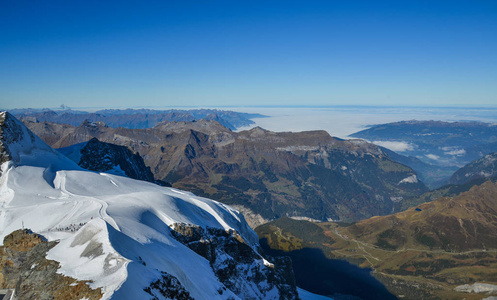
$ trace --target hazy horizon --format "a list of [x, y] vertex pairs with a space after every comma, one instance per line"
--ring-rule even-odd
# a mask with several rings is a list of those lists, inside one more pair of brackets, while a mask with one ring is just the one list
[[[428, 120], [453, 122], [458, 121], [477, 121], [493, 123], [497, 123], [497, 107], [455, 107], [413, 106], [409, 107], [403, 106], [370, 106], [348, 105], [339, 105], [335, 106], [323, 106], [319, 107], [311, 106], [277, 106], [270, 107], [266, 106], [224, 107], [220, 106], [212, 107], [205, 106], [201, 107], [180, 107], [136, 107], [132, 109], [142, 108], [162, 110], [171, 109], [215, 109], [265, 115], [265, 117], [252, 119], [256, 124], [236, 129], [238, 131], [247, 130], [256, 126], [276, 132], [285, 131], [325, 130], [332, 136], [342, 138], [350, 138], [349, 135], [373, 125], [394, 122], [412, 120]], [[102, 109], [113, 109], [111, 106], [89, 109], [77, 108], [73, 109], [93, 112]], [[402, 151], [402, 144], [386, 147], [395, 150]]]

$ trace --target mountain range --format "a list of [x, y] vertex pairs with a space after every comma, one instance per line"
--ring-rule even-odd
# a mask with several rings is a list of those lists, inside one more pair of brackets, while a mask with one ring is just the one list
[[415, 197], [407, 199], [399, 204], [399, 206], [396, 210], [400, 211], [428, 202], [435, 200], [441, 197], [452, 197], [464, 192], [469, 191], [474, 185], [480, 185], [486, 181], [490, 180], [496, 183], [497, 179], [497, 153], [492, 153], [481, 158], [471, 162], [456, 171], [451, 177], [448, 184]]
[[200, 120], [193, 122], [164, 122], [147, 129], [112, 128], [101, 122], [84, 122], [78, 127], [47, 122], [33, 122], [25, 119], [26, 126], [55, 148], [66, 147], [96, 138], [103, 142], [125, 146], [140, 154], [156, 179], [171, 183], [173, 187], [184, 189], [235, 206], [244, 212], [253, 226], [257, 225], [280, 216], [287, 216], [321, 220], [344, 220], [351, 221], [394, 212], [395, 203], [420, 195], [428, 189], [418, 180], [413, 170], [394, 161], [378, 146], [359, 140], [344, 140], [333, 138], [324, 131], [313, 131], [296, 133], [286, 132], [273, 132], [257, 127], [247, 131], [234, 132], [213, 120]]
[[176, 109], [164, 110], [140, 109], [107, 109], [90, 112], [67, 109], [61, 110], [39, 109], [15, 109], [10, 112], [21, 120], [25, 119], [33, 121], [43, 122], [46, 121], [77, 126], [86, 120], [90, 122], [104, 122], [110, 126], [115, 127], [122, 127], [134, 129], [139, 128], [151, 128], [161, 122], [168, 121], [193, 121], [201, 119], [215, 120], [224, 126], [233, 130], [240, 127], [250, 125], [255, 123], [250, 119], [265, 117], [259, 114], [253, 114], [213, 109], [203, 109], [181, 110]]

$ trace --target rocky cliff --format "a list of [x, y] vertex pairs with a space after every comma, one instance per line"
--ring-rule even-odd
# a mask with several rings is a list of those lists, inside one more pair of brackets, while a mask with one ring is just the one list
[[138, 153], [134, 153], [126, 147], [103, 142], [99, 141], [97, 138], [93, 138], [87, 142], [78, 144], [64, 148], [57, 149], [58, 151], [74, 161], [80, 166], [85, 169], [93, 171], [110, 173], [118, 175], [124, 175], [129, 177], [135, 179], [158, 183], [166, 186], [166, 183], [156, 181], [149, 167], [146, 166], [142, 158]]
[[41, 236], [26, 229], [15, 231], [5, 237], [3, 242], [3, 246], [0, 246], [0, 289], [14, 289], [16, 299], [58, 299], [62, 300], [69, 299], [100, 299], [102, 294], [100, 289], [91, 289], [86, 282], [56, 273], [60, 267], [59, 263], [53, 260], [46, 259], [46, 253], [58, 243], [54, 241], [49, 242]]

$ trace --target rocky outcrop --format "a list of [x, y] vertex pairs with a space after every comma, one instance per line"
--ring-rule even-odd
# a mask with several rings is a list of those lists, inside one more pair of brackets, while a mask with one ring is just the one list
[[[12, 154], [9, 149], [9, 145], [19, 143], [24, 137], [22, 128], [12, 121], [12, 117], [9, 113], [5, 112], [1, 112], [0, 115], [0, 164], [13, 159]], [[31, 134], [30, 138], [34, 141], [34, 135]]]
[[85, 143], [59, 149], [57, 150], [70, 158], [83, 168], [93, 171], [102, 172], [112, 172], [121, 175], [121, 174], [134, 179], [142, 180], [166, 185], [164, 182], [159, 182], [155, 180], [150, 168], [146, 166], [141, 156], [137, 153], [133, 153], [129, 148], [109, 143], [101, 142], [97, 138], [93, 138]]
[[93, 289], [89, 287], [88, 282], [78, 280], [56, 273], [59, 267], [59, 263], [55, 261], [46, 259], [46, 255], [49, 250], [57, 244], [57, 242], [48, 242], [41, 236], [34, 233], [27, 229], [15, 231], [5, 237], [3, 246], [0, 246], [0, 289], [15, 289], [15, 296], [19, 299], [58, 299], [62, 300], [69, 299], [100, 299], [102, 295], [100, 289]]
[[[226, 231], [214, 228], [205, 228], [184, 224], [174, 224], [172, 233], [175, 238], [198, 254], [207, 259], [220, 282], [228, 289], [243, 299], [298, 299], [298, 294], [292, 268], [291, 261], [288, 257], [281, 257], [264, 259], [261, 255], [248, 245], [236, 231]], [[262, 250], [257, 249], [260, 253]]]
[[165, 272], [162, 272], [162, 276], [158, 279], [152, 282], [149, 287], [145, 288], [145, 292], [146, 292], [152, 296], [151, 300], [159, 300], [161, 295], [167, 299], [180, 300], [195, 300], [190, 295], [190, 294], [180, 283], [177, 278]]
[[[1, 113], [0, 116], [0, 165], [7, 161], [11, 159], [8, 149], [5, 144], [4, 141], [4, 132], [6, 113]], [[2, 174], [2, 170], [0, 168], [0, 175]]]
[[251, 228], [255, 228], [259, 226], [269, 222], [271, 220], [263, 218], [261, 215], [254, 212], [250, 209], [242, 205], [232, 205], [230, 206], [242, 213], [245, 219]]

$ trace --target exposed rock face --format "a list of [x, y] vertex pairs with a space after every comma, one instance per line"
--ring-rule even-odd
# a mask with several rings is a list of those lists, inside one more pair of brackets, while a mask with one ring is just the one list
[[[6, 113], [1, 113], [0, 116], [0, 165], [7, 161], [11, 159], [8, 149], [5, 145], [4, 140], [5, 123]], [[0, 168], [0, 175], [2, 174], [2, 170]]]
[[159, 300], [160, 295], [168, 299], [183, 300], [195, 300], [190, 295], [181, 284], [176, 277], [166, 273], [167, 272], [162, 272], [162, 277], [152, 282], [149, 287], [145, 288], [146, 292], [151, 295], [153, 300]]
[[243, 241], [240, 235], [233, 231], [228, 232], [214, 228], [205, 228], [183, 224], [175, 224], [172, 232], [176, 239], [187, 246], [195, 252], [207, 259], [219, 280], [230, 290], [243, 299], [260, 299], [273, 298], [278, 295], [278, 299], [299, 299], [290, 259], [285, 257], [272, 258], [272, 262], [268, 262]]
[[118, 174], [122, 174], [134, 179], [142, 180], [152, 182], [156, 182], [150, 168], [146, 166], [142, 158], [138, 153], [134, 153], [126, 147], [103, 142], [99, 141], [97, 138], [93, 138], [85, 143], [59, 149], [58, 151], [75, 161], [80, 166], [88, 170], [100, 172], [112, 172]]
[[26, 229], [24, 230], [18, 230], [5, 237], [3, 246], [0, 246], [0, 288], [5, 289], [15, 289], [15, 296], [19, 299], [58, 299], [62, 300], [69, 299], [100, 299], [102, 295], [99, 289], [91, 289], [86, 282], [80, 281], [56, 273], [59, 267], [59, 263], [45, 258], [47, 252], [56, 245], [56, 242], [48, 242], [41, 236], [33, 233]]
[[0, 115], [0, 163], [4, 162], [9, 161], [13, 158], [10, 150], [9, 149], [9, 145], [18, 143], [24, 138], [29, 138], [34, 141], [34, 136], [31, 132], [31, 135], [27, 137], [23, 134], [22, 128], [15, 123], [12, 119], [13, 118], [9, 113], [5, 112], [1, 112]]
[[270, 221], [270, 220], [264, 218], [259, 214], [255, 213], [250, 209], [242, 205], [230, 205], [237, 210], [242, 213], [245, 219], [251, 228], [255, 228]]
[[[62, 132], [59, 140], [51, 144], [57, 148], [87, 141], [94, 137], [102, 141], [126, 146], [142, 155], [146, 164], [150, 167], [156, 178], [172, 183], [173, 187], [185, 190], [232, 205], [238, 205], [250, 209], [259, 220], [269, 220], [280, 216], [303, 217], [319, 220], [358, 220], [372, 216], [392, 213], [396, 203], [410, 197], [419, 195], [427, 190], [422, 182], [407, 179], [416, 174], [411, 169], [393, 161], [378, 146], [359, 140], [345, 141], [333, 138], [324, 131], [313, 131], [297, 133], [285, 132], [275, 133], [258, 127], [247, 131], [234, 132], [214, 121], [201, 120], [194, 122], [174, 122], [162, 123], [151, 129], [141, 129], [111, 128], [100, 123], [85, 123], [73, 129], [72, 133]], [[41, 136], [46, 136], [45, 127], [27, 121], [27, 125]]]
[[488, 179], [497, 176], [497, 153], [492, 153], [487, 155], [468, 164], [462, 168], [456, 171], [452, 176], [449, 181], [452, 184], [462, 184], [470, 182], [475, 180], [482, 179]]

